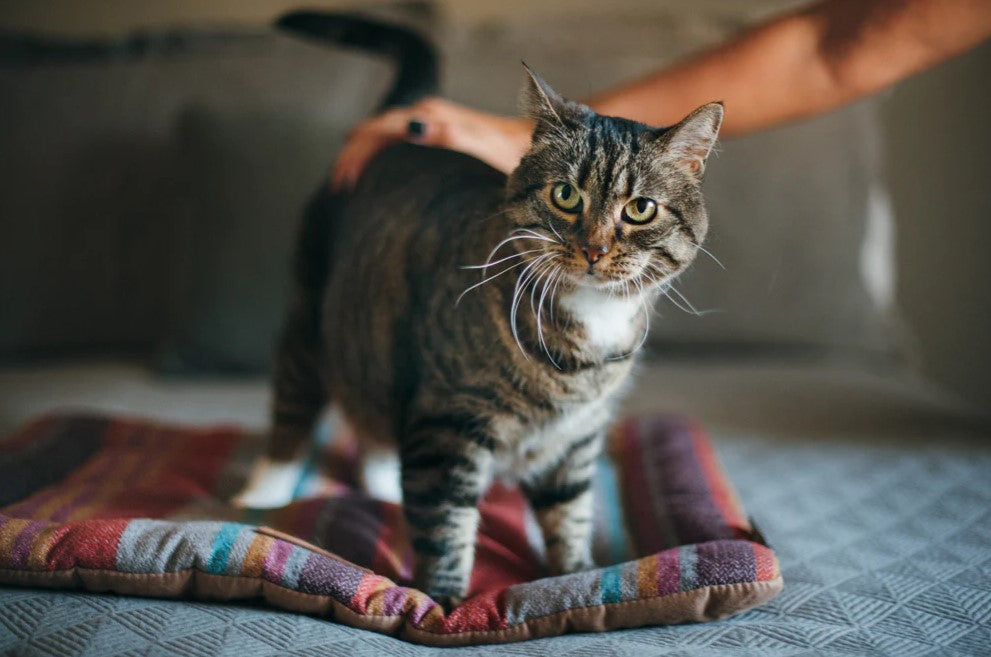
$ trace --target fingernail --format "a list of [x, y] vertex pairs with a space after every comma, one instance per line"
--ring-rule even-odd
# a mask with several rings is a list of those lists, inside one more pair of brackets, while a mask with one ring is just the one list
[[408, 122], [407, 127], [407, 133], [409, 137], [414, 139], [423, 137], [426, 131], [426, 124], [422, 121], [414, 119]]

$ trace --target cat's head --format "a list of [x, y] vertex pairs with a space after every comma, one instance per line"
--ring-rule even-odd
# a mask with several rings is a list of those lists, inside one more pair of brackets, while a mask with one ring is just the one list
[[523, 94], [523, 106], [536, 121], [531, 147], [508, 180], [507, 201], [519, 235], [532, 235], [514, 242], [518, 250], [533, 250], [545, 270], [556, 264], [563, 279], [580, 286], [619, 290], [660, 285], [685, 269], [695, 257], [709, 226], [700, 187], [706, 161], [716, 140], [723, 116], [723, 107], [719, 102], [704, 105], [670, 128], [655, 128], [620, 118], [601, 116], [585, 106], [564, 99], [527, 67], [528, 79]]

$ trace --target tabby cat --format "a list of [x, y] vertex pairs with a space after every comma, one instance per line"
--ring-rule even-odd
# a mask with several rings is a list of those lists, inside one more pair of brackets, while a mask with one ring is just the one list
[[716, 139], [723, 113], [721, 103], [704, 105], [672, 128], [655, 128], [619, 118], [600, 116], [587, 107], [564, 99], [528, 68], [523, 105], [536, 122], [530, 150], [508, 177], [476, 159], [455, 152], [404, 144], [389, 148], [372, 161], [353, 190], [343, 194], [320, 191], [308, 211], [301, 240], [297, 299], [285, 325], [276, 362], [274, 421], [268, 467], [276, 470], [309, 438], [315, 418], [329, 402], [339, 407], [364, 442], [398, 446], [403, 507], [415, 553], [415, 584], [450, 607], [466, 595], [473, 563], [480, 500], [495, 478], [516, 481], [529, 500], [544, 535], [548, 570], [556, 575], [591, 568], [592, 477], [606, 431], [647, 331], [650, 307], [662, 288], [692, 262], [708, 228], [700, 185], [705, 162]]

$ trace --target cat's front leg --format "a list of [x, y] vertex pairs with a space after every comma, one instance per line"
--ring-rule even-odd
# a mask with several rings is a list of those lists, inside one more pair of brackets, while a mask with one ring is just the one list
[[453, 416], [437, 416], [418, 420], [403, 442], [401, 452], [403, 506], [416, 559], [414, 577], [416, 585], [450, 610], [462, 601], [467, 592], [474, 563], [476, 537], [479, 521], [478, 504], [491, 483], [494, 440], [486, 431]]
[[593, 525], [593, 494], [592, 487], [597, 459], [600, 453], [603, 437], [600, 431], [573, 441], [555, 463], [544, 471], [533, 473], [521, 483], [530, 502], [545, 540], [548, 567], [552, 576], [586, 570], [594, 566], [591, 549]]

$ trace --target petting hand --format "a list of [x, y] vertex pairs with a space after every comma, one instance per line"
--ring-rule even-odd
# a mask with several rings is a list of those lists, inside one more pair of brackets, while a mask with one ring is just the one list
[[340, 190], [353, 187], [367, 164], [377, 153], [390, 144], [404, 140], [425, 145], [447, 148], [471, 155], [506, 173], [513, 170], [529, 147], [533, 124], [531, 120], [485, 113], [439, 98], [428, 98], [408, 107], [392, 109], [360, 123], [351, 131], [335, 165], [331, 178], [331, 189]]

